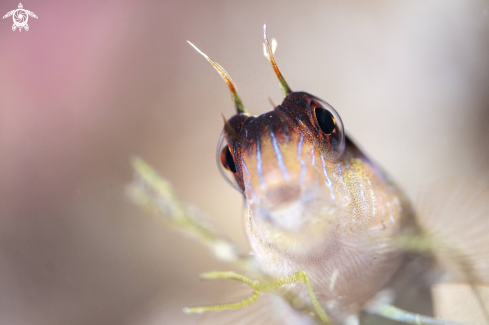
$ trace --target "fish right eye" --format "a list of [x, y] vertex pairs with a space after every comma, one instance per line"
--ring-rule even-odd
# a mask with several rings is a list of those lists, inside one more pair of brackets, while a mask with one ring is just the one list
[[227, 146], [222, 149], [220, 158], [221, 162], [224, 167], [225, 168], [233, 173], [236, 173], [236, 168], [235, 164], [234, 159], [231, 154], [229, 146]]
[[243, 194], [244, 189], [238, 183], [237, 178], [237, 174], [239, 166], [237, 166], [232, 155], [229, 145], [226, 140], [225, 136], [223, 131], [220, 137], [217, 148], [216, 153], [216, 162], [218, 166], [219, 171], [226, 181], [234, 188]]

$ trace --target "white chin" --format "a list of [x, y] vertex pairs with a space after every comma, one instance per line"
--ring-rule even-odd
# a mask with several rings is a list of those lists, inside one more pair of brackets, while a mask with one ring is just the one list
[[283, 208], [271, 211], [266, 211], [268, 212], [268, 216], [274, 224], [288, 231], [293, 232], [300, 232], [302, 227], [304, 226], [304, 215], [305, 211], [304, 206], [300, 201], [294, 203]]

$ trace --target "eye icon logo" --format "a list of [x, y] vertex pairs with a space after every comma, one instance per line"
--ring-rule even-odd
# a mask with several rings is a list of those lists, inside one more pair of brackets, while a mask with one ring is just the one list
[[37, 19], [39, 17], [32, 12], [28, 10], [23, 9], [23, 4], [19, 2], [18, 9], [13, 10], [4, 15], [3, 18], [4, 19], [8, 17], [13, 16], [13, 21], [12, 30], [14, 31], [18, 28], [20, 33], [22, 29], [23, 27], [27, 32], [29, 29], [29, 27], [27, 23], [28, 19], [28, 16], [30, 16]]

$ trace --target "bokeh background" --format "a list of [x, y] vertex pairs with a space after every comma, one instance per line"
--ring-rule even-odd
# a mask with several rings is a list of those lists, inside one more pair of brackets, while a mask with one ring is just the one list
[[[489, 3], [485, 1], [266, 1], [83, 1], [27, 0], [23, 7], [34, 12], [40, 19], [29, 18], [30, 31], [12, 32], [12, 18], [0, 20], [0, 324], [194, 324], [199, 316], [182, 314], [182, 306], [212, 303], [224, 284], [201, 283], [197, 275], [203, 271], [228, 269], [194, 241], [174, 233], [141, 212], [125, 197], [124, 188], [133, 178], [128, 159], [138, 154], [172, 181], [181, 197], [215, 218], [220, 227], [246, 250], [246, 242], [241, 227], [242, 198], [219, 175], [215, 161], [215, 149], [222, 125], [220, 114], [233, 115], [233, 107], [226, 86], [211, 66], [184, 41], [190, 40], [227, 69], [233, 78], [246, 107], [256, 115], [271, 109], [267, 97], [278, 103], [282, 95], [272, 69], [262, 55], [262, 23], [267, 21], [270, 37], [278, 38], [277, 61], [292, 90], [305, 90], [326, 99], [337, 109], [350, 135], [400, 183], [414, 201], [422, 185], [449, 175], [487, 171], [489, 156]], [[18, 1], [0, 1], [0, 15], [17, 8]]]

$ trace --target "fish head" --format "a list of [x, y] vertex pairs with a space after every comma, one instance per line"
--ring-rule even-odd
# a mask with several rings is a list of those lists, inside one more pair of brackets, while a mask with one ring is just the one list
[[341, 118], [332, 106], [313, 95], [303, 92], [291, 92], [285, 96], [282, 103], [269, 112], [256, 116], [239, 113], [227, 120], [218, 149], [218, 157], [221, 165], [229, 172], [237, 188], [244, 194], [247, 226], [251, 237], [259, 233], [262, 240], [302, 252], [318, 245], [324, 246], [325, 241], [350, 240], [356, 236], [365, 241], [365, 229], [383, 228], [399, 219], [399, 202], [393, 193], [392, 184], [345, 134]]

